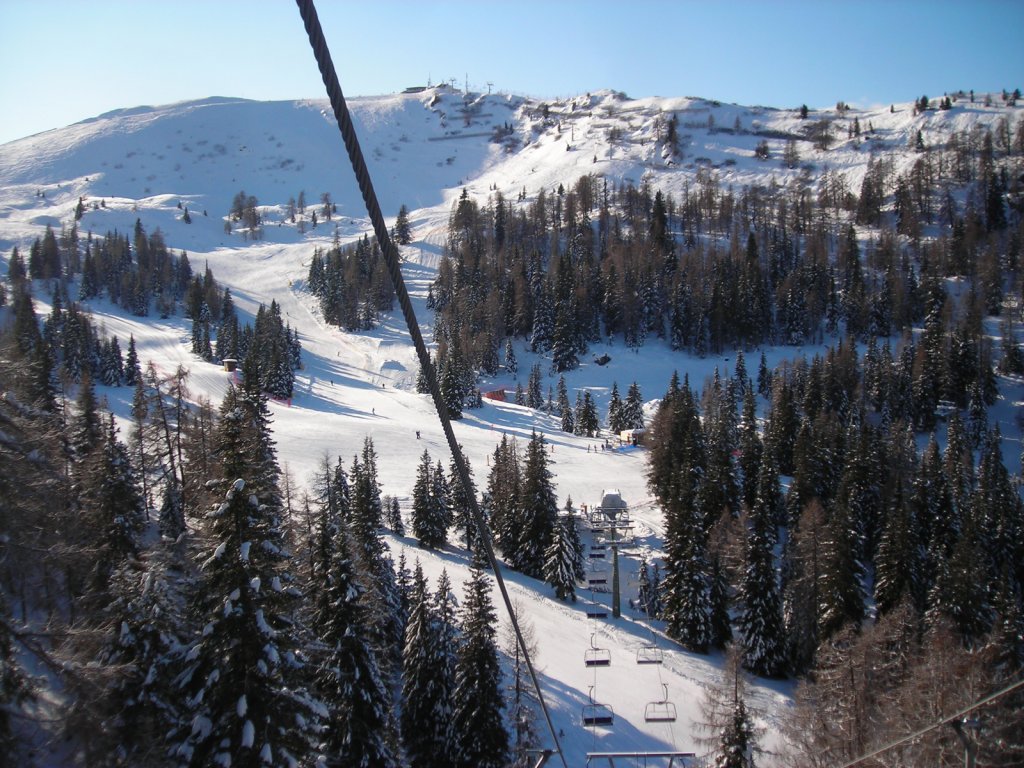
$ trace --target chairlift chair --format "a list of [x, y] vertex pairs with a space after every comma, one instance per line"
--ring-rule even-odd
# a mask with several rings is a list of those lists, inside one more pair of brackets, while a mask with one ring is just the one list
[[668, 689], [667, 684], [662, 683], [663, 695], [662, 700], [649, 702], [645, 708], [644, 716], [645, 722], [651, 723], [662, 722], [675, 722], [677, 718], [677, 712], [675, 704], [668, 700]]
[[614, 713], [611, 706], [595, 702], [593, 696], [593, 685], [589, 689], [590, 702], [582, 707], [582, 722], [584, 726], [612, 726], [614, 723]]
[[662, 649], [653, 644], [641, 646], [637, 651], [636, 664], [663, 664], [663, 653]]
[[596, 633], [591, 635], [591, 647], [585, 651], [585, 666], [589, 667], [610, 666], [611, 660], [610, 650], [606, 648], [598, 647], [595, 640]]

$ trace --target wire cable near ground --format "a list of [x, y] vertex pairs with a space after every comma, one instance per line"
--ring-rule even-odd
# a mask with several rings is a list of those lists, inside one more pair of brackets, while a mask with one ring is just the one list
[[887, 751], [919, 737], [929, 732], [958, 720], [973, 711], [985, 705], [994, 701], [1024, 685], [1023, 679], [1009, 685], [963, 709], [909, 735], [885, 745], [842, 765], [838, 768], [850, 768]]
[[351, 118], [313, 1], [309, 0], [296, 0], [312, 48], [363, 199], [415, 348], [460, 480], [468, 498], [480, 541], [496, 579], [500, 592], [544, 714], [550, 735], [564, 768], [568, 768], [531, 659], [494, 552], [490, 535], [472, 488], [466, 461], [457, 442], [441, 395], [436, 376], [413, 309], [400, 269], [398, 252], [390, 237]]

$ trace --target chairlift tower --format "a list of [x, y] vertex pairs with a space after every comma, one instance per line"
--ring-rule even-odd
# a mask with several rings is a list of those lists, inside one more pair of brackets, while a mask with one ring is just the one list
[[591, 522], [599, 531], [608, 531], [609, 543], [612, 554], [612, 615], [616, 618], [621, 618], [621, 596], [618, 551], [619, 540], [618, 533], [620, 529], [628, 531], [633, 527], [628, 516], [628, 507], [617, 488], [603, 491], [601, 504], [593, 510]]

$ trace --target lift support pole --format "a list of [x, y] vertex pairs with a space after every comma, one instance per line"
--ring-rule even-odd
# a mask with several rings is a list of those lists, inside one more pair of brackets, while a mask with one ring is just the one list
[[613, 520], [611, 531], [611, 544], [613, 560], [612, 587], [612, 616], [617, 619], [621, 617], [620, 578], [618, 548], [615, 523]]
[[964, 764], [965, 768], [975, 768], [976, 764], [978, 748], [977, 742], [967, 733], [964, 727], [965, 723], [968, 727], [976, 727], [973, 723], [961, 721], [957, 719], [951, 721], [950, 724], [963, 744], [965, 751]]

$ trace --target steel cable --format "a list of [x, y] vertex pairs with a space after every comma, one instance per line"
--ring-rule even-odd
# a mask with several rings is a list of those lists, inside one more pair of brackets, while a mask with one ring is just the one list
[[478, 533], [478, 545], [482, 546], [493, 572], [545, 718], [550, 735], [563, 766], [567, 765], [524, 638], [494, 552], [489, 531], [472, 488], [466, 461], [456, 440], [430, 357], [422, 336], [400, 269], [398, 252], [389, 235], [372, 182], [337, 75], [315, 7], [313, 0], [296, 0], [312, 48], [362, 196], [378, 242], [380, 246], [427, 384], [466, 496], [469, 500], [472, 514]]

